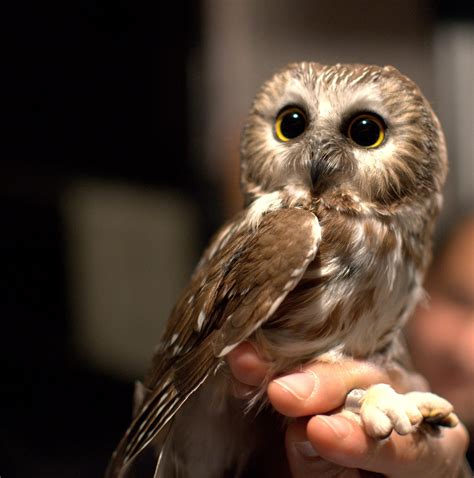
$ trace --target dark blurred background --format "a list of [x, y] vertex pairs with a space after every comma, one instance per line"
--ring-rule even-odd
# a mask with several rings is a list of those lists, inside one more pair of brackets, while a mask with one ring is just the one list
[[0, 314], [1, 318], [0, 471], [1, 477], [99, 477], [130, 416], [134, 379], [142, 377], [163, 324], [204, 243], [220, 221], [240, 207], [238, 184], [238, 134], [256, 87], [274, 71], [289, 61], [308, 59], [324, 62], [366, 62], [393, 64], [418, 82], [441, 117], [448, 135], [452, 164], [444, 223], [448, 223], [460, 204], [473, 203], [473, 71], [472, 44], [474, 37], [472, 2], [407, 0], [393, 3], [374, 1], [349, 2], [322, 0], [154, 2], [73, 0], [58, 2], [11, 1], [1, 6], [0, 143]]

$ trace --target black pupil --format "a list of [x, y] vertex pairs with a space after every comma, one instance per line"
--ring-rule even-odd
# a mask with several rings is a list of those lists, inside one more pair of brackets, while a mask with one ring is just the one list
[[298, 136], [304, 132], [306, 126], [306, 122], [305, 118], [303, 114], [297, 111], [291, 111], [284, 115], [281, 122], [280, 128], [282, 133], [285, 137], [290, 139], [294, 138]]
[[353, 122], [351, 129], [349, 133], [352, 140], [359, 145], [367, 147], [375, 144], [379, 140], [380, 132], [380, 127], [377, 122], [369, 118], [360, 118]]

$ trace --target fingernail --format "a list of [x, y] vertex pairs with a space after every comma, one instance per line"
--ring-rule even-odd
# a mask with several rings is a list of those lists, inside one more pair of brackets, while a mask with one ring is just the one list
[[309, 441], [306, 441], [302, 442], [295, 442], [294, 445], [295, 448], [303, 457], [308, 458], [312, 458], [317, 457], [320, 455], [318, 453], [313, 447]]
[[351, 432], [352, 428], [347, 419], [332, 416], [332, 417], [328, 416], [320, 415], [317, 418], [320, 420], [333, 430], [334, 434], [340, 439], [346, 438]]
[[309, 373], [297, 373], [278, 378], [279, 379], [273, 380], [279, 385], [298, 399], [301, 400], [305, 400], [310, 397], [314, 390], [316, 386], [316, 376], [311, 372]]

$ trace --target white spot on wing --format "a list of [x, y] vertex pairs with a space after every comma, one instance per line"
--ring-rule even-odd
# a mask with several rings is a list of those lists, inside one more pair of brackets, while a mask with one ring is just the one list
[[303, 271], [305, 269], [302, 267], [300, 268], [298, 268], [293, 271], [291, 275], [292, 278], [299, 276]]
[[231, 235], [233, 224], [230, 224], [222, 230], [218, 237], [215, 241], [213, 246], [209, 253], [209, 259], [212, 259], [216, 252], [222, 249], [228, 241], [232, 234]]
[[295, 281], [294, 280], [290, 280], [284, 285], [283, 290], [285, 292], [286, 292], [290, 290], [294, 287], [295, 283]]
[[226, 355], [232, 351], [240, 343], [234, 343], [223, 348], [217, 357], [220, 358]]
[[206, 317], [203, 310], [200, 311], [197, 321], [197, 330], [200, 331], [201, 331], [204, 322], [206, 318]]
[[277, 309], [283, 300], [286, 296], [286, 294], [284, 294], [279, 297], [275, 301], [272, 305], [267, 314], [265, 320], [273, 315], [273, 314]]
[[174, 333], [171, 338], [169, 345], [172, 346], [176, 341], [179, 335], [178, 333]]
[[316, 249], [319, 245], [319, 243], [321, 239], [321, 227], [318, 219], [315, 215], [313, 223], [313, 235], [314, 241], [316, 245]]

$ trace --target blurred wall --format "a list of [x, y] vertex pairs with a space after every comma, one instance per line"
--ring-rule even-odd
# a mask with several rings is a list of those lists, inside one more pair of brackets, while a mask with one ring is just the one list
[[446, 199], [446, 208], [443, 220], [447, 226], [461, 214], [469, 213], [474, 214], [474, 22], [463, 19], [458, 21], [452, 20], [438, 24], [435, 31], [433, 48], [434, 52], [435, 92], [435, 106], [446, 134], [450, 161], [450, 173], [445, 195]]
[[73, 182], [63, 195], [63, 213], [65, 218], [72, 283], [71, 302], [75, 317], [72, 333], [74, 346], [83, 360], [93, 366], [98, 366], [109, 374], [134, 380], [143, 376], [179, 292], [187, 281], [197, 254], [196, 247], [199, 231], [196, 207], [173, 189], [148, 190], [122, 182], [89, 181]]

